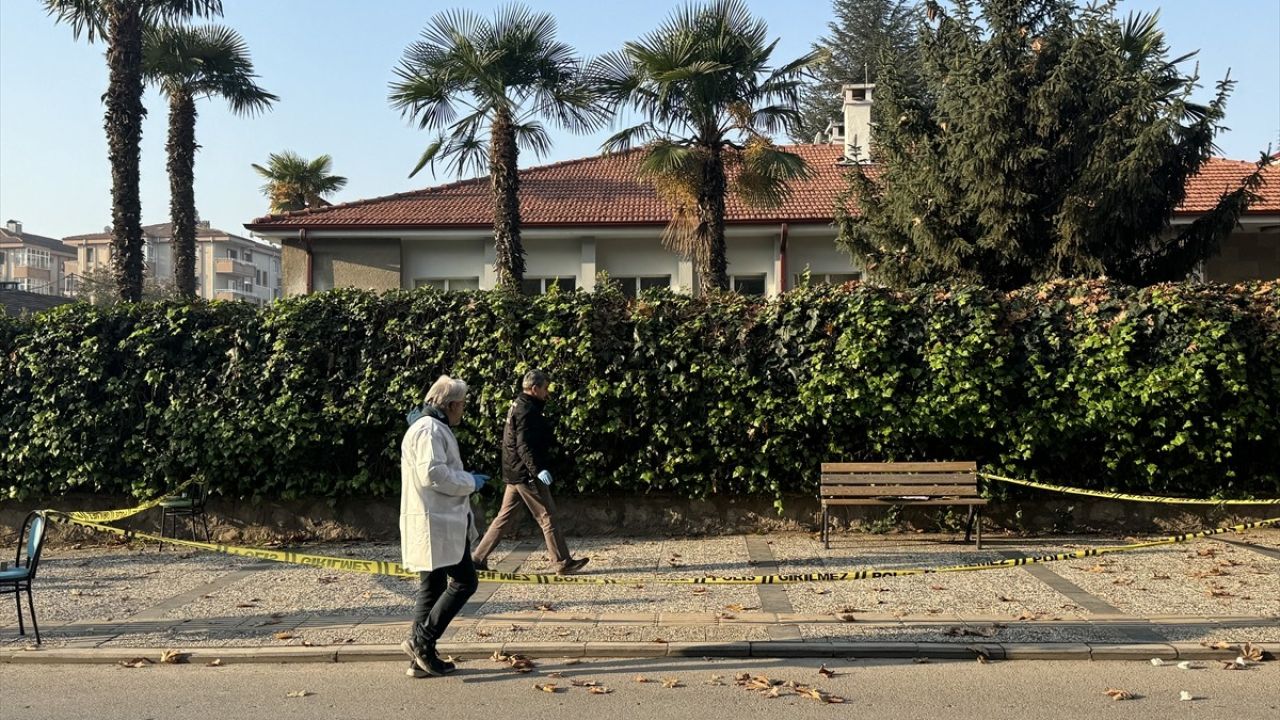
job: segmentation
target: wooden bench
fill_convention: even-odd
[[[977,520],[977,548],[982,549],[980,511],[989,501],[979,496],[975,462],[903,462],[899,463],[822,463],[821,468],[820,497],[822,509],[822,540],[825,548],[829,549],[830,537],[829,507],[839,505],[915,506],[920,505],[967,505],[969,510],[965,539],[968,543]]]

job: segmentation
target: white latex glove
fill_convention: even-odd
[[[552,476],[548,470],[543,470],[538,473],[537,478],[546,485],[549,486],[552,482]]]

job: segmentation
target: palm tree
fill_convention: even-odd
[[[252,163],[252,168],[269,181],[261,187],[269,199],[272,213],[282,213],[330,205],[323,197],[342,189],[348,182],[347,177],[331,175],[332,159],[327,153],[312,160],[307,160],[293,151],[286,150],[281,153],[269,155],[267,167]]]
[[[200,27],[161,27],[148,30],[144,40],[144,58],[146,74],[169,100],[168,169],[171,195],[170,204],[174,259],[174,279],[179,296],[187,300],[195,299],[195,240],[196,212],[194,194],[195,126],[197,114],[195,102],[197,98],[218,96],[225,99],[234,113],[248,115],[267,110],[278,98],[257,85],[247,47],[242,37],[232,29],[219,26]]]
[[[143,90],[142,48],[144,27],[185,21],[193,17],[221,16],[222,0],[43,0],[46,12],[60,22],[68,22],[76,39],[85,34],[90,43],[101,37],[107,44],[109,83],[104,99],[107,106],[104,123],[112,172],[112,218],[113,272],[121,299],[128,302],[141,300],[143,284],[143,245],[139,188],[140,143],[145,109],[142,104]]]
[[[767,134],[783,131],[799,120],[798,102],[803,72],[821,58],[817,50],[774,69],[768,65],[777,41],[767,43],[767,24],[753,17],[742,0],[715,0],[705,5],[689,5],[675,12],[661,27],[617,52],[604,55],[592,66],[593,81],[616,108],[630,107],[646,121],[616,133],[601,146],[605,153],[626,152],[638,143],[644,143],[637,174],[653,182],[659,193],[675,203],[677,210],[663,237],[668,248],[694,259],[703,286],[728,288],[725,248],[725,200],[730,191],[752,206],[775,207],[788,197],[790,181],[808,176],[808,168],[802,157],[778,149]]]
[[[410,178],[427,165],[444,160],[460,177],[470,170],[478,174],[487,160],[493,199],[496,268],[500,287],[518,288],[524,274],[524,254],[520,234],[518,155],[523,148],[543,157],[551,146],[550,136],[535,116],[546,118],[564,129],[580,133],[601,127],[608,119],[597,94],[585,80],[583,63],[570,46],[556,40],[556,22],[549,14],[535,13],[522,6],[514,5],[499,10],[491,22],[463,9],[436,14],[422,32],[422,39],[405,50],[390,91],[390,103],[424,128],[439,131],[410,174]],[[466,110],[460,118],[458,104]]]

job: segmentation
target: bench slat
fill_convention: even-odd
[[[966,473],[891,474],[829,474],[823,473],[820,478],[823,486],[836,485],[903,484],[945,484],[949,483],[964,484],[977,484],[976,474]]]
[[[877,486],[846,487],[842,486],[837,487],[825,486],[821,489],[821,497],[856,497],[901,496],[977,497],[980,493],[975,485],[881,485]]]
[[[833,499],[824,498],[820,501],[824,505],[875,505],[879,506],[898,505],[987,505],[989,500],[982,498],[957,498],[924,500],[920,501],[891,498],[839,498]]]
[[[868,472],[873,473],[880,472],[976,472],[976,462],[912,462],[890,463],[847,463],[836,462],[821,464],[821,473]]]

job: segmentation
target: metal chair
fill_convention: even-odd
[[[37,644],[41,641],[32,594],[32,585],[38,568],[47,526],[47,521],[43,514],[37,511],[29,513],[24,521],[18,544],[15,567],[0,570],[0,594],[14,593],[17,607],[19,631],[19,635],[25,635],[21,597],[21,593],[24,589],[26,593]]]
[[[205,541],[210,541],[210,535],[205,508],[207,489],[204,483],[194,483],[183,493],[165,498],[159,503],[162,513],[161,537],[177,537],[177,528],[180,517],[188,517],[190,524],[191,538],[196,541],[196,520],[199,519],[203,528]],[[167,535],[171,525],[172,535]],[[163,541],[159,548],[163,551]]]

